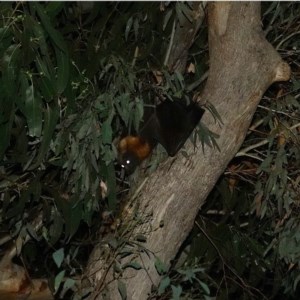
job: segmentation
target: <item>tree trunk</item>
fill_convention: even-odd
[[[261,28],[260,11],[260,4],[256,2],[220,2],[208,4],[210,65],[209,76],[201,98],[213,105],[221,116],[223,125],[216,124],[209,112],[205,113],[202,121],[211,130],[220,136],[217,140],[220,151],[205,146],[204,152],[199,148],[196,152],[190,142],[186,142],[186,149],[191,156],[188,160],[179,153],[175,161],[170,159],[151,175],[141,189],[139,197],[133,203],[139,206],[137,211],[128,207],[125,224],[135,224],[135,230],[129,235],[132,247],[129,243],[125,246],[135,251],[135,255],[126,257],[126,262],[133,260],[140,263],[143,267],[140,271],[129,267],[123,271],[121,280],[126,285],[127,293],[127,299],[139,300],[146,299],[151,290],[151,286],[159,284],[160,278],[154,266],[154,255],[168,266],[192,228],[194,220],[201,206],[228,164],[240,147],[243,141],[258,103],[266,90],[273,82],[288,80],[290,73],[289,66],[281,60],[278,54],[266,40]],[[105,285],[109,288],[110,299],[121,299],[118,290],[118,280],[113,280],[114,274],[107,269],[116,261],[121,263],[125,262],[118,257],[118,252],[107,246],[96,247],[91,256],[88,271],[89,277],[95,289],[94,298]],[[135,249],[137,234],[144,234],[147,238],[147,242],[141,245],[150,252],[143,251],[138,253]],[[112,254],[113,258],[106,259],[104,264],[103,251]]]

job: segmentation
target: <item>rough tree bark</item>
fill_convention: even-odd
[[[153,173],[143,187],[138,199],[140,216],[144,216],[145,223],[137,225],[133,234],[142,233],[147,235],[147,242],[143,245],[168,265],[175,256],[180,246],[187,236],[193,226],[194,220],[201,206],[228,164],[240,147],[243,141],[258,103],[266,90],[273,82],[289,80],[290,70],[288,65],[282,61],[278,54],[265,38],[261,28],[260,11],[260,4],[256,2],[219,2],[208,4],[210,65],[209,76],[201,98],[213,104],[222,118],[223,123],[221,126],[215,123],[212,116],[206,111],[202,122],[220,137],[217,141],[221,151],[206,147],[204,154],[200,148],[195,153],[191,144],[186,145],[187,150],[192,155],[189,161],[181,155],[177,155],[175,162],[170,160]],[[153,284],[158,285],[160,278],[155,269],[153,256],[148,256],[143,252],[134,261],[140,261],[144,268],[140,270],[126,269],[122,276],[122,280],[125,284],[127,289],[127,299],[139,300],[147,298]],[[88,272],[95,288],[95,297],[103,283],[107,282],[110,293],[110,299],[120,299],[116,280],[112,281],[113,276],[111,272],[107,272],[108,265],[104,265],[100,254],[103,248],[97,246],[91,256]],[[128,220],[134,219],[134,213],[127,215]]]

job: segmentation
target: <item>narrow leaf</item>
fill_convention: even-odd
[[[155,267],[159,275],[162,275],[166,273],[168,269],[166,265],[158,258],[157,258],[155,262]]]
[[[55,244],[59,239],[61,236],[63,232],[63,224],[64,226],[63,220],[60,214],[56,211],[54,213],[53,219],[53,223],[51,227],[50,226],[49,234],[50,236],[49,241],[50,245],[55,245]]]
[[[58,93],[62,93],[65,90],[68,83],[69,77],[69,59],[68,55],[64,52],[58,49],[56,50],[57,68],[57,89]]]
[[[173,12],[174,11],[170,9],[167,13],[164,19],[163,26],[163,31],[164,31],[168,23]]]
[[[118,280],[118,290],[120,294],[122,300],[128,299],[127,298],[127,294],[126,285],[120,280]]]
[[[6,150],[9,145],[10,141],[10,137],[12,125],[13,124],[14,114],[13,105],[8,105],[6,108],[6,110],[12,110],[9,112],[8,119],[7,117],[0,114],[0,134],[1,138],[0,149],[0,162],[3,158],[3,156]],[[13,104],[13,102],[10,103]]]
[[[34,2],[36,3],[32,3],[36,10],[43,26],[44,26],[50,37],[58,48],[66,53],[67,51],[67,47],[63,37],[60,33],[59,31],[52,27],[51,21],[50,20],[48,16],[44,10],[43,6],[41,4]]]
[[[57,292],[65,275],[65,270],[61,271],[55,278],[54,284],[54,288],[55,292]]]
[[[41,101],[40,97],[37,95],[35,95],[34,90],[33,83],[32,81],[30,86],[29,84],[25,92],[25,111],[29,132],[29,136],[35,137],[40,137],[42,129],[42,118]]]
[[[172,291],[172,300],[178,300],[182,299],[180,297],[182,293],[182,287],[180,285],[177,287],[173,285],[171,285]]]
[[[55,251],[52,255],[53,259],[56,264],[58,268],[60,268],[62,261],[63,263],[64,257],[64,248],[60,248],[59,250]]]
[[[158,294],[159,296],[163,294],[168,286],[170,285],[171,281],[169,277],[168,276],[164,278],[163,278],[160,283],[158,290]]]
[[[135,261],[128,263],[127,263],[122,266],[123,269],[130,268],[132,268],[136,270],[139,270],[143,267],[137,262],[133,262]]]
[[[34,168],[38,167],[43,160],[46,153],[48,152],[50,144],[59,116],[59,109],[57,105],[47,105],[47,108],[44,114],[44,121],[43,136],[37,159],[37,160],[34,164],[30,169],[34,169]]]
[[[133,22],[133,17],[130,17],[128,21],[127,22],[125,30],[125,40],[127,41],[129,33],[131,29]]]

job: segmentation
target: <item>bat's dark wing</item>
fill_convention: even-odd
[[[156,139],[167,151],[169,156],[174,156],[180,149],[184,144],[192,132],[199,122],[204,112],[204,110],[194,102],[188,106],[183,103],[179,101],[173,101],[167,100],[157,106],[156,111],[152,117],[152,121],[156,128],[154,133]]]
[[[193,102],[189,105],[187,105],[181,101],[175,101],[165,100],[163,103],[159,104],[144,124],[139,132],[139,136],[140,136],[150,143],[152,147],[155,147],[157,143],[160,143],[166,150],[169,156],[175,156],[176,154],[184,144],[192,132],[199,122],[204,112],[204,111],[200,106]]]

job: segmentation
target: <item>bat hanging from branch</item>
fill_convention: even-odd
[[[136,135],[128,135],[121,139],[118,146],[119,156],[119,161],[122,168],[130,175],[140,163],[150,155],[154,147],[159,143],[165,148],[169,156],[173,157],[178,152],[199,122],[204,112],[204,111],[197,103],[193,102],[191,104],[187,105],[181,101],[176,101],[165,100],[161,104],[157,105],[154,111]]]

